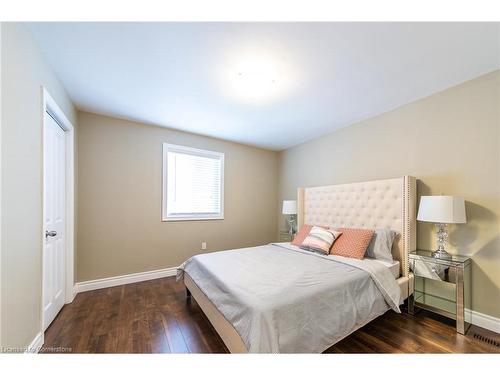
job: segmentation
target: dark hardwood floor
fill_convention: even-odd
[[[45,343],[41,352],[104,353],[227,353],[227,348],[193,299],[187,300],[183,284],[172,277],[81,293],[76,296],[74,302],[64,307],[45,333]],[[500,335],[494,334],[478,327],[471,327],[466,336],[456,334],[453,321],[422,311],[414,316],[399,314],[389,311],[328,349],[326,353],[489,353],[493,352],[500,353],[500,347],[480,339],[477,335],[500,342]]]

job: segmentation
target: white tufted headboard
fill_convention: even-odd
[[[401,267],[400,271],[402,276],[408,277],[409,271],[408,253],[416,249],[416,178],[409,176],[399,178],[326,186],[303,188],[298,188],[298,223],[299,227],[304,224],[338,227],[366,228],[375,229],[386,228],[394,230],[399,233],[392,250],[394,258],[400,261]]]

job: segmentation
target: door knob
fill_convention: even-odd
[[[45,234],[45,238],[52,237],[56,236],[57,234],[57,232],[55,231],[48,231],[46,230]]]

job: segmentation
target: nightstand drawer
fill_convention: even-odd
[[[443,281],[455,284],[457,279],[456,274],[456,268],[448,266],[420,260],[412,259],[410,262],[410,267],[415,275],[424,278],[436,280]]]

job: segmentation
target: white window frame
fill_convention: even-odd
[[[163,158],[162,162],[163,164],[162,187],[162,221],[189,221],[212,220],[220,220],[224,219],[224,175],[225,155],[224,153],[200,149],[184,146],[167,143],[163,143]],[[168,175],[167,171],[168,163],[168,151],[173,152],[187,153],[199,156],[213,157],[215,156],[221,160],[221,188],[220,190],[221,194],[220,200],[221,204],[221,212],[216,214],[187,214],[171,216],[167,215],[167,202],[168,180],[167,182]]]

